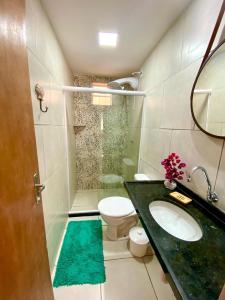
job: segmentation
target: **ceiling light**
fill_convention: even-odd
[[[118,35],[117,33],[113,33],[99,32],[99,45],[101,46],[105,46],[116,47],[117,43]]]

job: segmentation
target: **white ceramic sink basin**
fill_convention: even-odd
[[[200,227],[193,217],[184,210],[175,205],[168,202],[164,201],[157,200],[152,202],[149,206],[150,213],[156,222],[166,231],[170,234],[182,240],[189,241],[197,241],[201,239],[202,235],[202,231]]]

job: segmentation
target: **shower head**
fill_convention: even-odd
[[[113,81],[112,81],[107,84],[109,88],[116,89],[123,89],[125,84],[129,84],[133,90],[137,90],[138,88],[139,83],[139,79],[142,73],[143,72],[135,72],[131,74],[135,76],[133,77],[129,77],[117,79]]]
[[[142,77],[143,72],[142,71],[138,71],[136,72],[132,72],[131,75],[136,77],[140,79],[141,75]]]
[[[112,81],[107,84],[108,88],[120,90],[122,90],[123,87],[122,86],[119,81],[120,80],[116,80]]]

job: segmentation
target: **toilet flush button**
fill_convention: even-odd
[[[142,235],[143,231],[140,229],[136,232],[140,235]]]

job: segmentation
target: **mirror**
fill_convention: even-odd
[[[225,138],[225,40],[223,40],[211,53],[202,66],[199,71],[192,90],[191,101],[191,105],[192,115],[196,124],[201,130],[210,135],[216,137]]]

